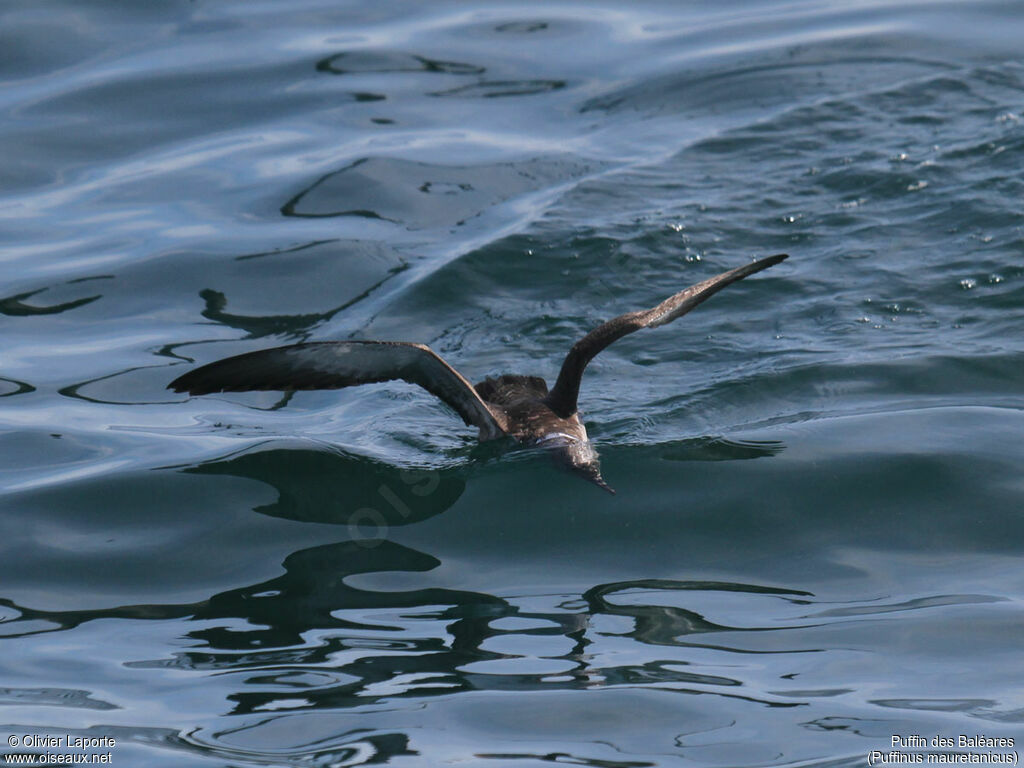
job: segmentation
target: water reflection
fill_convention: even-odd
[[[778,596],[789,598],[811,597],[811,593],[801,591],[740,584],[716,582],[695,582],[654,579],[598,585],[582,594],[591,613],[630,617],[634,628],[624,635],[650,645],[680,645],[682,637],[716,632],[755,631],[755,627],[731,627],[709,621],[696,611],[671,606],[633,605],[623,605],[614,603],[611,598],[622,593],[638,590],[684,592],[688,591],[739,592],[751,594]]]
[[[568,155],[550,155],[511,162],[499,162],[474,165],[443,165],[383,157],[365,157],[320,177],[285,203],[280,212],[287,217],[312,218],[352,216],[392,221],[412,230],[460,226],[493,206],[525,194],[551,188],[584,176],[598,168],[599,164]],[[534,85],[529,87],[550,90],[550,84]]]
[[[181,756],[197,755],[205,766],[210,759],[218,759],[229,765],[282,765],[332,768],[336,767],[386,763],[393,757],[417,755],[418,751],[409,749],[409,737],[402,733],[376,733],[363,726],[338,733],[335,729],[315,728],[308,722],[285,716],[275,716],[221,730],[201,727],[182,732],[167,728],[107,725],[98,725],[86,728],[41,729],[65,737],[85,739],[114,739],[117,748],[109,753],[128,764],[139,765],[151,764],[155,757],[152,747],[159,747],[158,755],[166,755],[166,750],[172,750]],[[67,755],[76,754],[69,750],[58,749],[49,751]],[[19,729],[40,731],[38,725]]]
[[[748,584],[654,580],[635,580],[598,585],[579,595],[503,597],[482,592],[429,586],[386,592],[355,587],[349,577],[380,572],[428,573],[441,565],[434,556],[385,540],[370,548],[357,541],[342,541],[297,551],[286,557],[281,576],[215,594],[199,603],[123,606],[110,609],[46,612],[0,601],[9,611],[4,635],[72,629],[86,622],[107,619],[146,621],[189,620],[179,626],[191,646],[168,657],[127,663],[134,669],[176,669],[237,675],[227,696],[233,715],[288,709],[362,709],[384,701],[445,695],[460,691],[575,690],[612,686],[652,686],[684,693],[714,694],[780,707],[800,706],[801,701],[756,690],[743,679],[744,666],[734,659],[728,664],[735,676],[707,673],[691,656],[696,648],[713,648],[694,636],[760,633],[794,628],[791,622],[772,627],[730,626],[706,618],[697,610],[663,604],[657,593],[684,604],[693,596],[696,605],[723,593],[739,593],[770,612],[772,602],[806,604],[807,592]],[[727,656],[749,653],[723,640],[714,650]],[[628,605],[613,600],[632,597]],[[653,659],[650,646],[660,648]]]
[[[709,436],[671,442],[665,445],[660,452],[660,458],[671,461],[725,461],[771,457],[785,451],[785,444],[780,441],[761,441],[732,439],[719,436]]]
[[[318,450],[303,448],[259,448],[183,469],[187,474],[226,475],[256,480],[270,485],[278,492],[278,499],[272,504],[255,507],[254,512],[292,520],[352,526],[368,525],[377,528],[371,532],[380,536],[390,527],[410,524],[440,514],[452,506],[465,491],[465,481],[457,470],[434,470],[404,469],[336,449]]]
[[[91,303],[101,298],[100,294],[74,299],[45,306],[40,306],[27,302],[26,300],[50,290],[49,286],[0,298],[0,314],[16,317],[59,314]],[[110,279],[110,275],[93,277],[68,281],[66,285],[76,284],[89,280]]]
[[[388,763],[394,757],[418,755],[418,751],[409,749],[409,736],[404,733],[372,733],[365,727],[359,727],[337,733],[334,727],[312,726],[302,717],[277,715],[229,729],[217,731],[198,730],[189,734],[188,739],[200,752],[233,762],[271,755],[278,760],[286,760],[290,765],[334,767]]]
[[[433,59],[423,56],[396,51],[365,50],[338,53],[319,61],[316,66],[317,71],[338,75],[391,73],[402,72],[420,72],[455,75],[481,74],[486,71],[484,67],[471,64]]]
[[[0,397],[12,396],[16,395],[25,394],[35,391],[35,387],[25,382],[0,376]]]
[[[125,301],[137,282],[157,284],[175,283],[184,291],[195,291],[205,304],[199,314],[208,321],[245,332],[244,340],[274,336],[293,343],[309,340],[317,328],[366,299],[409,267],[400,253],[385,245],[359,240],[321,239],[275,250],[241,254],[228,259],[203,259],[201,266],[178,268],[173,276],[166,274],[167,265],[160,261],[148,262],[126,269],[110,287],[113,300]],[[171,375],[164,364],[127,367],[62,387],[61,395],[95,403],[119,405],[160,403]],[[194,362],[194,357],[179,353],[186,347],[202,344],[235,344],[240,340],[210,339],[208,330],[203,338],[167,343],[152,353],[156,356]],[[255,293],[261,295],[252,312],[228,311],[230,296],[245,307]],[[84,300],[45,309],[54,312],[88,303]],[[272,281],[276,289],[270,296],[260,287]],[[287,400],[287,396],[273,408],[280,408]],[[0,380],[0,397],[6,388]],[[210,286],[227,286],[223,291]]]
[[[560,90],[567,86],[567,82],[563,80],[543,79],[534,79],[530,80],[486,80],[430,93],[431,96],[442,97],[494,98],[535,95]]]
[[[274,335],[279,335],[289,339],[307,340],[315,327],[330,320],[336,315],[366,298],[382,285],[393,277],[406,269],[406,265],[402,264],[389,270],[385,276],[359,294],[336,306],[325,311],[301,314],[260,316],[231,313],[225,311],[229,300],[224,293],[210,289],[202,289],[199,294],[205,304],[202,316],[215,322],[245,331],[248,338],[258,338]]]

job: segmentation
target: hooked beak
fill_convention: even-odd
[[[600,463],[596,461],[589,465],[573,468],[576,473],[580,475],[585,479],[601,488],[614,496],[617,492],[607,484],[603,479],[600,473]]]
[[[599,456],[588,440],[573,440],[550,447],[551,454],[557,463],[573,473],[594,484],[613,495],[617,493],[604,480],[601,475]]]

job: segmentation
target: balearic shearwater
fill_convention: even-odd
[[[333,389],[398,379],[421,386],[454,409],[468,425],[478,426],[481,442],[508,435],[524,445],[548,448],[558,461],[609,492],[614,493],[601,477],[599,460],[576,408],[582,374],[590,360],[614,341],[639,329],[661,326],[680,317],[728,285],[783,261],[788,255],[778,254],[744,265],[691,286],[650,309],[623,314],[595,328],[572,347],[562,364],[556,383],[550,391],[542,377],[505,374],[473,385],[426,345],[408,342],[374,341],[333,341],[301,343],[238,355],[199,367],[172,381],[167,388],[196,395],[228,391]]]

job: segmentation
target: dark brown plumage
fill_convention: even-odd
[[[486,379],[474,386],[426,345],[404,342],[357,341],[304,343],[247,353],[202,366],[174,380],[167,388],[195,395],[226,391],[332,389],[397,379],[419,385],[452,407],[468,425],[478,426],[481,441],[507,435],[524,444],[549,448],[561,463],[613,494],[601,477],[599,461],[577,412],[577,402],[582,374],[591,359],[616,340],[641,328],[657,327],[679,318],[726,286],[787,259],[787,254],[779,254],[733,269],[677,293],[651,309],[623,314],[595,328],[572,347],[550,392],[542,377],[507,375]]]

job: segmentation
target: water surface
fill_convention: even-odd
[[[1024,57],[1018,4],[918,2],[566,3],[128,3],[95,1],[10,7],[0,29],[0,525],[0,734],[113,736],[112,764],[157,766],[528,765],[862,765],[895,734],[1017,736],[1024,732],[1022,624],[1024,289]],[[443,404],[403,383],[347,391],[182,397],[164,386],[195,363],[299,340],[378,338],[427,342],[473,380],[508,371],[554,377],[566,349],[589,328],[754,257],[786,251],[790,260],[724,292],[675,325],[626,337],[589,366],[580,401],[615,498],[554,469],[544,455],[480,445]]]

